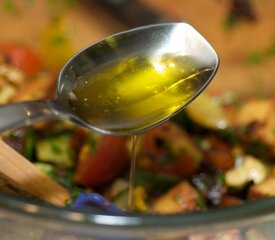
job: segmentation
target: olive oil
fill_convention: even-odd
[[[137,146],[139,138],[139,136],[137,135],[133,135],[132,137],[132,141],[131,158],[130,171],[129,182],[128,199],[128,212],[132,212],[131,211],[134,207],[133,201],[134,193],[135,176],[136,162],[137,150]]]
[[[70,102],[75,113],[84,120],[95,127],[106,132],[122,134],[134,134],[141,130],[146,129],[163,120],[178,110],[193,97],[193,96],[207,81],[215,69],[207,67],[201,68],[203,64],[191,57],[179,55],[180,56],[165,54],[165,55],[149,57],[142,57],[134,56],[123,59],[118,63],[109,63],[95,71],[92,70],[77,81],[70,95]]]

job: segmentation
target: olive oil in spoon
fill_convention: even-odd
[[[168,54],[150,59],[150,57],[139,57],[135,56],[123,59],[118,63],[111,63],[96,71],[92,71],[79,78],[70,94],[70,102],[74,113],[89,124],[113,133],[121,133],[130,134],[142,131],[174,114],[194,96],[198,90],[214,71],[214,67],[199,68],[201,65],[199,61],[189,56],[172,56]]]

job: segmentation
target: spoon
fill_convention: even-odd
[[[209,83],[217,71],[219,60],[215,51],[211,46],[193,27],[186,23],[166,23],[141,27],[116,34],[108,37],[80,51],[65,64],[59,75],[57,87],[57,98],[53,99],[24,102],[5,105],[0,107],[0,132],[32,124],[34,121],[61,119],[71,121],[89,129],[106,134],[119,135],[140,134],[162,123],[181,110],[193,100]]]

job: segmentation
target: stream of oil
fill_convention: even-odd
[[[134,196],[135,177],[136,162],[137,150],[137,146],[139,138],[139,136],[137,135],[133,135],[132,137],[132,141],[131,158],[130,171],[129,184],[128,201],[128,209],[127,207],[128,212],[131,212],[133,210],[134,206],[133,200]]]

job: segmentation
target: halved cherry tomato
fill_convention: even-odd
[[[128,162],[128,156],[127,152],[125,139],[123,137],[107,136],[103,136],[95,145],[90,143],[86,143],[82,148],[80,152],[78,165],[76,169],[75,176],[75,181],[79,184],[86,187],[91,187],[98,186],[112,180],[120,174]]]
[[[33,50],[29,47],[14,43],[0,43],[0,54],[3,54],[7,60],[8,63],[14,66],[23,71],[26,75],[31,76],[37,73],[41,70],[42,66],[42,64],[40,58],[35,54]]]
[[[202,159],[202,154],[198,148],[194,144],[188,135],[180,127],[170,122],[168,122],[150,131],[143,136],[141,140],[140,153],[142,159],[143,154],[147,161],[142,167],[153,171],[172,174],[182,176],[190,176],[199,169],[200,163]]]

